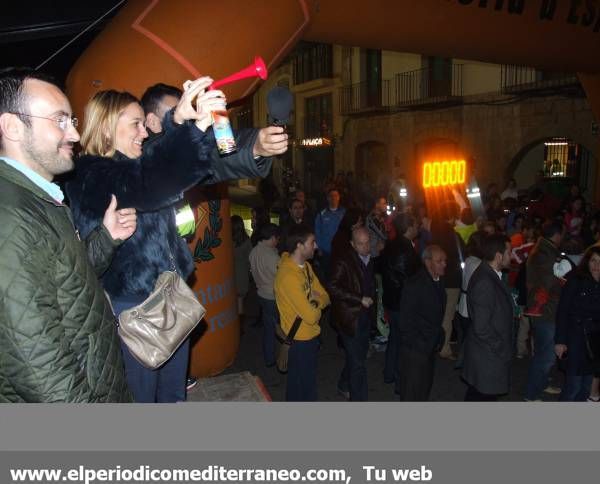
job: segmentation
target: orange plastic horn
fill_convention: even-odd
[[[259,56],[255,56],[254,63],[243,69],[229,76],[214,82],[208,89],[215,89],[221,86],[235,82],[239,80],[251,77],[258,77],[265,81],[268,76],[268,71],[263,59]]]

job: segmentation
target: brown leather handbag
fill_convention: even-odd
[[[141,364],[150,369],[157,369],[169,360],[178,347],[182,344],[204,316],[206,311],[197,299],[195,294],[186,283],[175,271],[165,271],[158,278],[153,291],[145,301],[138,305],[122,312],[119,316],[118,333],[132,354]]]

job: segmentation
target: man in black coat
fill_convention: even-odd
[[[392,221],[397,236],[393,240],[388,240],[379,258],[382,279],[383,295],[382,299],[384,308],[388,311],[390,329],[385,356],[384,381],[392,384],[398,377],[398,350],[399,338],[398,333],[401,315],[400,310],[400,302],[405,281],[416,273],[421,266],[421,262],[413,246],[413,241],[418,233],[418,227],[415,218],[406,214],[397,214]]]
[[[431,226],[432,243],[439,245],[447,255],[447,265],[444,280],[447,298],[447,304],[443,322],[445,335],[444,343],[440,351],[441,358],[455,359],[450,346],[450,342],[457,305],[459,300],[462,283],[462,263],[464,259],[465,248],[462,239],[455,230],[455,224],[459,217],[460,209],[456,202],[445,202],[441,207],[440,212],[433,218]]]
[[[496,401],[498,395],[509,393],[510,365],[512,354],[513,308],[512,298],[506,285],[502,280],[502,270],[510,267],[511,245],[508,237],[497,234],[485,238],[482,245],[483,260],[470,279],[467,291],[468,314],[471,320],[464,343],[464,359],[462,377],[468,386],[464,401]]]
[[[431,245],[424,250],[422,258],[425,266],[414,276],[407,280],[402,293],[400,312],[402,316],[399,326],[400,347],[399,352],[399,362],[401,370],[396,385],[396,391],[402,401],[428,401],[433,381],[435,355],[445,340],[442,323],[446,306],[446,294],[441,277],[444,275],[447,261],[445,252],[438,246]]]
[[[364,227],[360,227],[352,231],[351,246],[353,250],[346,251],[334,259],[329,287],[329,293],[332,303],[332,318],[341,336],[346,358],[344,367],[338,383],[338,390],[352,401],[367,401],[368,397],[367,372],[366,362],[369,345],[369,335],[371,323],[376,316],[376,307],[373,303],[376,298],[376,285],[372,259],[370,253],[370,242],[368,230]]]

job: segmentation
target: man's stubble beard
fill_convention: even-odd
[[[65,157],[60,154],[59,149],[67,143],[59,143],[54,150],[46,150],[37,148],[34,143],[31,129],[29,129],[23,144],[23,149],[31,161],[39,165],[44,170],[51,175],[54,176],[71,171],[75,167],[72,158]]]

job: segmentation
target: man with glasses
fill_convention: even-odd
[[[78,118],[74,117],[69,114],[62,112],[57,113],[54,117],[36,116],[29,114],[17,112],[12,112],[9,114],[14,114],[20,117],[27,117],[31,118],[44,119],[52,121],[63,131],[67,131],[70,126],[77,128],[79,123],[78,122]]]
[[[82,242],[74,228],[70,211],[63,203],[63,194],[52,178],[73,169],[73,146],[78,140],[77,119],[72,117],[68,99],[52,81],[39,73],[25,69],[11,69],[0,73],[0,227],[0,402],[123,402],[131,399],[126,385],[115,321],[98,278],[106,269],[117,246],[132,235],[136,227],[135,209],[116,210],[117,200],[113,197],[101,224]]]

